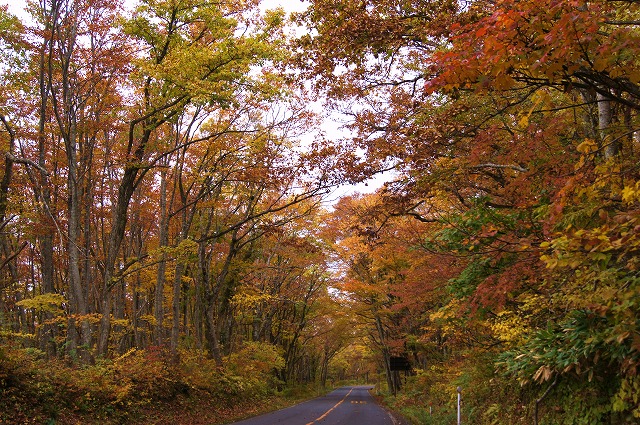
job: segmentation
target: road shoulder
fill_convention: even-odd
[[[411,422],[399,413],[389,408],[384,402],[382,398],[374,393],[374,387],[369,388],[369,393],[379,406],[385,410],[392,420],[394,425],[411,425]]]

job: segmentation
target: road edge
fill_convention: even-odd
[[[373,386],[367,390],[378,405],[385,410],[388,415],[391,419],[394,425],[411,425],[411,422],[404,417],[404,416],[397,412],[391,409],[383,402],[381,397],[377,396],[373,393],[374,388]]]

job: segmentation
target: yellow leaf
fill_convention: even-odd
[[[638,190],[638,183],[634,186],[626,186],[622,189],[621,193],[622,197],[622,200],[627,203],[631,203],[638,199],[640,194]]]
[[[521,129],[526,129],[529,125],[529,115],[525,115],[519,120],[518,125]]]
[[[586,139],[576,147],[577,151],[581,153],[587,154],[592,153],[598,150],[598,146],[596,142],[594,140],[590,139]]]

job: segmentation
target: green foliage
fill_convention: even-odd
[[[470,208],[461,213],[451,214],[442,219],[442,226],[425,241],[424,246],[428,250],[440,253],[453,254],[464,258],[465,266],[456,277],[450,279],[448,288],[452,296],[461,299],[473,298],[479,286],[489,278],[499,276],[503,271],[516,262],[518,258],[513,251],[513,245],[521,243],[520,238],[525,238],[531,234],[533,228],[522,224],[527,212],[523,210],[502,210],[491,207],[489,197],[480,197],[470,202]],[[512,235],[517,232],[517,239]]]
[[[261,26],[250,25],[251,10],[243,10],[236,4],[194,2],[190,0],[174,1],[157,1],[140,4],[133,18],[123,23],[124,32],[140,41],[148,53],[148,59],[137,61],[137,79],[157,82],[154,88],[158,104],[176,99],[186,99],[202,105],[215,105],[226,109],[238,105],[238,90],[244,88],[273,91],[275,86],[261,86],[259,79],[250,78],[250,67],[262,65],[267,61],[276,59],[282,54],[279,50],[280,40],[276,37],[283,22],[281,13],[271,12]]]
[[[640,418],[640,377],[636,376],[626,376],[621,382],[618,391],[614,396],[612,400],[612,410],[615,412],[630,412],[630,416],[636,419]]]
[[[495,354],[475,352],[464,358],[451,359],[447,362],[435,363],[427,369],[417,371],[416,375],[408,378],[402,392],[396,397],[389,397],[385,401],[400,412],[413,423],[440,425],[455,423],[457,414],[457,387],[462,387],[462,419],[464,424],[527,424],[529,412],[522,402],[530,397],[522,388],[499,379],[494,370]]]
[[[22,61],[24,61],[26,42],[23,34],[24,30],[24,26],[17,17],[7,12],[4,8],[0,8],[0,56],[3,66],[1,71],[4,78],[10,78],[11,70],[18,69]],[[6,111],[1,112],[6,114]]]
[[[475,260],[471,261],[463,271],[456,277],[450,280],[448,288],[452,295],[458,298],[468,297],[473,295],[479,283],[492,274],[495,273],[496,269],[492,264],[491,258],[476,258]]]
[[[546,382],[558,375],[570,375],[578,379],[592,382],[594,374],[602,376],[609,370],[623,368],[625,363],[636,364],[640,361],[640,354],[632,345],[633,341],[617,334],[610,317],[598,315],[590,311],[574,311],[562,322],[556,325],[550,324],[546,329],[539,331],[518,349],[503,354],[498,365],[502,367],[504,372],[517,377],[522,384],[526,384],[532,379],[539,382]]]
[[[638,214],[637,183],[633,181],[621,186],[619,176],[610,162],[595,168],[594,178],[571,184],[560,203],[568,204],[560,222],[567,226],[556,233],[554,238],[542,245],[547,251],[542,257],[555,280],[547,283],[554,291],[548,302],[549,307],[557,312],[555,317],[548,321],[547,326],[532,333],[522,345],[504,353],[497,364],[501,371],[522,384],[538,388],[558,380],[558,410],[563,411],[562,415],[546,412],[552,423],[600,423],[611,418],[624,422],[625,417],[640,417],[640,406],[634,390],[640,361],[640,299],[637,257],[640,241],[637,236]],[[622,200],[614,208],[608,202],[612,195]]]

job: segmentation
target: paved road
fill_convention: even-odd
[[[354,425],[396,425],[397,423],[384,408],[379,407],[368,391],[372,387],[362,386],[344,387],[332,392],[326,396],[317,398],[286,409],[234,423],[233,425]]]

